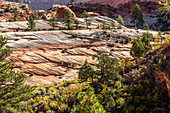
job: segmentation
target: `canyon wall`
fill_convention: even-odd
[[[97,3],[104,4],[108,4],[116,8],[116,6],[117,8],[119,4],[123,4],[131,1],[138,1],[142,2],[147,1],[157,2],[161,0],[89,0],[91,1],[87,1],[87,3]]]
[[[41,9],[39,10],[45,10],[49,9],[52,5],[57,4],[59,4],[61,1],[63,4],[67,4],[70,3],[69,0],[61,0],[63,1],[59,0],[28,0],[27,1],[29,5],[33,10]],[[75,3],[79,3],[81,2],[86,3],[84,2],[89,3],[97,3],[104,4],[108,4],[115,7],[118,7],[119,4],[123,4],[128,2],[131,1],[142,1],[140,2],[147,1],[157,2],[160,0],[75,0]],[[22,0],[22,1],[26,1],[26,0]]]

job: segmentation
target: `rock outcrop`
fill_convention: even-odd
[[[28,5],[29,4],[24,4],[13,2],[4,1],[0,1],[0,21],[14,21],[14,17],[15,17],[14,13],[15,11],[14,12],[15,8],[18,15],[17,16],[19,17],[16,17],[16,20],[21,20],[19,21],[26,20],[27,20],[30,14],[33,13],[33,12]],[[36,16],[36,13],[35,14]]]
[[[74,19],[78,19],[77,18],[74,12],[68,7],[64,5],[53,5],[45,14],[45,15],[49,15],[45,18],[50,19],[50,16],[48,16],[52,14],[50,13],[54,13],[55,14],[57,18],[64,18],[65,11],[67,11],[67,10],[71,12]]]
[[[13,52],[7,60],[11,62],[14,62],[13,67],[16,70],[21,71],[27,74],[28,78],[27,83],[32,85],[37,84],[48,84],[52,82],[56,82],[62,80],[68,80],[77,78],[78,75],[77,72],[80,66],[82,66],[86,58],[90,64],[94,65],[95,63],[91,56],[98,52],[102,52],[108,54],[112,57],[123,58],[130,57],[129,52],[125,49],[127,49],[132,45],[127,46],[117,43],[113,47],[107,46],[110,44],[114,44],[118,40],[124,40],[127,38],[135,38],[135,36],[129,36],[124,34],[124,37],[119,31],[114,33],[106,31],[94,30],[85,30],[69,31],[66,30],[62,31],[50,31],[28,32],[20,32],[2,33],[0,34],[8,38],[8,45],[12,48]],[[120,47],[124,48],[126,51],[118,50]],[[107,37],[108,33],[110,36],[109,40]],[[116,49],[113,48],[118,48]]]

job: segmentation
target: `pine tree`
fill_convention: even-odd
[[[117,19],[118,23],[122,24],[120,25],[125,25],[124,22],[123,18],[122,18],[120,14]]]
[[[55,15],[54,14],[53,12],[50,18],[49,23],[53,28],[54,30],[55,28],[55,27],[57,24],[57,19]]]
[[[19,102],[24,101],[25,101],[30,98],[31,95],[28,93],[31,91],[31,87],[27,85],[24,85],[24,82],[26,78],[26,75],[22,73],[18,72],[15,72],[12,68],[11,64],[8,62],[6,61],[5,63],[4,59],[9,56],[11,52],[12,52],[8,46],[6,46],[7,40],[7,38],[0,36],[0,112],[9,112],[10,107],[11,108],[16,109],[19,104]]]
[[[130,54],[134,57],[141,57],[141,56],[146,54],[148,50],[152,49],[152,47],[150,43],[150,41],[153,37],[152,34],[148,33],[144,33],[142,36],[141,40],[139,36],[137,39],[134,39],[132,47],[130,51]]]
[[[61,7],[63,4],[61,1],[60,3]]]
[[[66,24],[68,29],[71,29],[71,24],[75,22],[74,21],[72,13],[68,10],[66,11],[65,12],[64,17],[64,21]]]
[[[88,26],[91,25],[91,19],[88,18],[91,17],[84,9],[84,11],[82,15],[82,16],[85,20],[87,30],[88,28]]]
[[[116,26],[116,22],[112,19],[111,22],[111,26],[112,28]]]
[[[94,70],[91,65],[87,62],[87,59],[84,64],[79,70],[79,74],[78,78],[82,81],[87,81],[89,79],[93,81],[94,77]]]
[[[145,24],[144,26],[144,30],[149,30],[149,28],[148,24]]]
[[[78,29],[79,22],[76,18],[76,20],[74,20],[74,22],[76,25],[76,29]]]
[[[16,21],[18,17],[18,12],[16,8],[14,8],[14,21]]]
[[[28,29],[29,27],[32,31],[35,27],[35,24],[33,15],[32,14],[29,16],[28,25]]]
[[[169,19],[170,17],[170,0],[160,0],[162,1],[158,3],[163,6],[159,8],[158,9],[158,10],[165,19]]]
[[[143,14],[139,6],[139,5],[136,4],[133,9],[132,11],[131,18],[132,19],[131,22],[132,23],[136,24],[135,25],[135,29],[137,29],[137,27],[142,26],[143,26],[144,21],[143,18]]]

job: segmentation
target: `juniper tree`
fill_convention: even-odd
[[[152,49],[152,47],[150,43],[151,38],[152,40],[152,35],[148,33],[144,33],[142,36],[141,40],[139,36],[137,39],[134,39],[132,47],[130,51],[130,54],[134,57],[139,57],[146,54],[148,50]]]
[[[120,14],[117,19],[118,23],[122,24],[120,25],[125,25],[124,22],[123,18],[122,18]]]
[[[87,30],[88,28],[88,26],[91,25],[91,21],[93,20],[89,19],[89,17],[92,17],[84,10],[83,14],[82,15],[82,16],[85,20]]]
[[[136,30],[138,28],[136,27],[143,26],[144,21],[143,18],[143,14],[139,6],[139,5],[136,4],[133,9],[132,11],[131,18],[131,23],[134,23],[135,27]]]
[[[35,28],[35,24],[33,15],[30,15],[29,17],[28,24],[28,28],[32,30]]]
[[[14,21],[16,21],[18,17],[18,12],[16,8],[14,8]]]
[[[54,30],[55,28],[55,27],[57,24],[57,19],[55,15],[54,14],[53,12],[50,18],[49,23],[53,28]]]
[[[78,29],[79,22],[76,18],[76,20],[74,20],[74,22],[76,25],[76,29]]]
[[[116,22],[112,19],[110,25],[111,23],[111,26],[112,28],[116,26]]]
[[[71,24],[75,22],[74,21],[72,13],[68,10],[66,12],[65,10],[64,18],[64,22],[65,22],[68,29],[71,29]]]
[[[7,39],[7,38],[0,36],[0,112],[9,112],[10,107],[11,108],[16,109],[19,104],[19,102],[24,101],[25,101],[31,97],[29,96],[31,96],[29,92],[31,91],[31,87],[27,85],[24,85],[24,82],[26,78],[26,75],[20,72],[17,72],[13,70],[12,69],[11,63],[4,61],[6,57],[8,57],[12,51],[11,50],[7,45],[6,47]]]
[[[82,81],[87,81],[89,78],[93,83],[94,75],[94,70],[91,65],[87,62],[87,59],[84,64],[79,70],[79,77],[78,78]]]
[[[144,30],[149,30],[149,28],[148,24],[145,24],[144,26]]]

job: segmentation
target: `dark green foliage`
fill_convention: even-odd
[[[117,19],[118,23],[122,24],[120,25],[125,25],[124,22],[123,18],[122,18],[120,14]]]
[[[164,91],[162,87],[164,85],[162,84],[161,84],[157,81],[155,81],[155,77],[156,77],[153,72],[155,71],[155,66],[152,64],[151,64],[146,68],[142,68],[140,72],[140,77],[135,77],[135,75],[132,82],[131,80],[131,84],[126,87],[125,88],[124,93],[125,91],[126,95],[124,95],[126,101],[123,105],[121,110],[120,111],[124,113],[147,113],[159,111],[161,113],[162,113],[160,108],[168,108],[168,102],[169,100],[165,98],[168,97],[167,92]],[[166,109],[165,110],[166,112]]]
[[[141,40],[139,36],[137,39],[134,39],[132,47],[130,51],[130,54],[134,57],[138,57],[142,56],[146,54],[148,50],[152,49],[152,47],[150,43],[150,40],[153,39],[153,35],[149,33],[145,33],[142,35],[142,39]]]
[[[93,60],[97,60],[95,61],[98,62],[95,66],[95,71],[86,61],[85,63],[81,68],[81,70],[79,70],[79,78],[84,81],[88,79],[91,80],[93,76],[93,79],[91,84],[95,89],[95,95],[96,93],[99,100],[99,102],[103,105],[107,112],[112,112],[123,103],[123,99],[119,96],[122,92],[122,85],[121,80],[122,82],[122,77],[120,74],[119,76],[118,67],[119,64],[117,59],[109,57],[107,54],[97,53],[99,54],[93,55]]]
[[[149,30],[149,28],[148,24],[145,24],[144,26],[144,30]]]
[[[71,29],[71,24],[74,23],[73,17],[72,13],[68,10],[66,12],[65,10],[64,18],[64,22],[65,22],[68,29]]]
[[[7,112],[11,110],[9,109],[14,109],[16,110],[19,105],[19,102],[24,101],[25,101],[31,97],[30,93],[29,93],[31,90],[30,86],[26,85],[24,85],[24,82],[26,78],[26,74],[25,76],[24,74],[19,72],[15,72],[15,71],[11,69],[12,67],[10,63],[9,62],[5,62],[4,59],[9,56],[10,53],[12,52],[8,46],[6,46],[7,40],[7,38],[0,36],[0,112],[2,112],[6,111]]]
[[[47,19],[45,15],[43,13],[42,19],[46,20]]]
[[[79,21],[78,20],[74,20],[74,22],[76,25],[76,29],[78,29]]]
[[[18,17],[18,12],[16,8],[14,8],[14,21],[16,21]]]
[[[106,113],[106,111],[105,111],[103,106],[100,104],[98,99],[94,93],[94,88],[90,87],[88,87],[86,91],[87,92],[81,92],[79,93],[77,98],[79,102],[79,103],[76,107],[75,105],[71,111],[71,113]]]
[[[34,23],[35,18],[33,14],[32,13],[29,17],[28,24],[28,28],[32,30],[35,28],[35,21]]]
[[[61,1],[60,3],[61,7],[63,4]]]
[[[79,79],[83,81],[87,81],[89,78],[92,82],[94,78],[94,70],[91,65],[87,62],[87,59],[84,64],[79,70]]]
[[[55,28],[55,27],[57,24],[57,19],[55,15],[54,14],[53,12],[50,18],[49,23],[53,28],[54,30]]]
[[[7,5],[5,11],[6,12],[10,12],[10,5]]]
[[[89,25],[90,26],[91,25],[91,21],[93,20],[89,19],[89,17],[92,17],[84,10],[83,14],[82,15],[82,16],[85,20],[87,30]]]
[[[144,21],[143,18],[143,14],[138,4],[136,4],[133,9],[132,11],[131,18],[132,19],[131,22],[132,23],[136,24],[135,25],[135,29],[137,29],[137,27],[142,26],[143,26]]]
[[[116,22],[113,20],[111,20],[111,25],[112,29],[114,27],[116,27]]]
[[[99,63],[95,65],[97,69],[95,72],[96,76],[97,74],[98,82],[100,83],[104,83],[109,86],[110,85],[116,84],[115,83],[115,81],[123,79],[122,78],[119,74],[117,68],[118,64],[118,60],[116,58],[112,58],[108,56],[110,55],[99,53],[96,54],[98,55],[93,55],[93,59],[96,59],[98,62]]]

